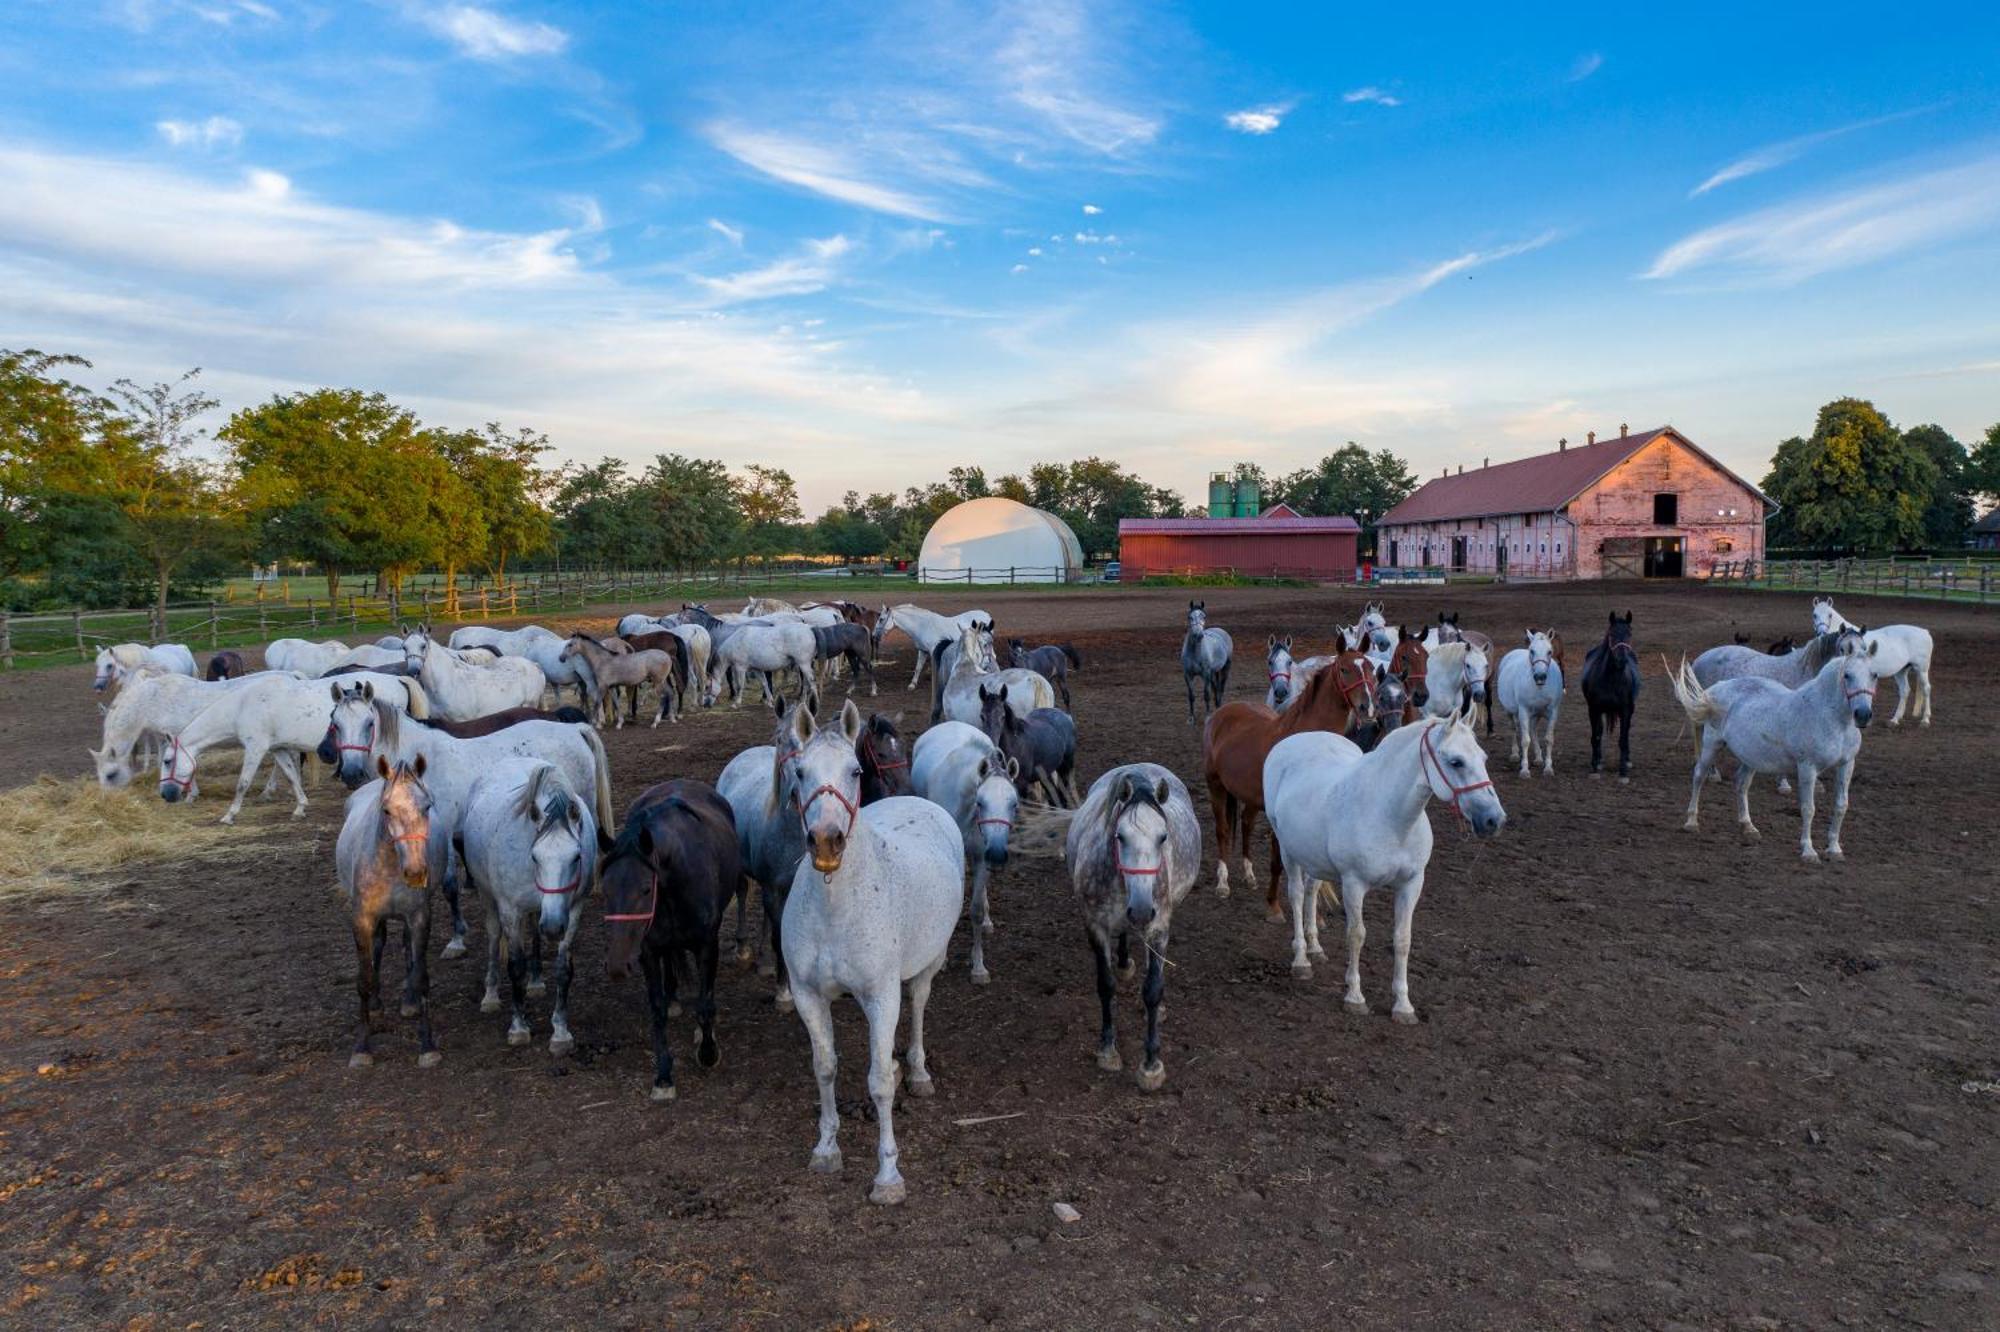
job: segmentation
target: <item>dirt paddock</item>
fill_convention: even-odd
[[[1756,642],[1807,631],[1807,599],[1686,587],[1580,586],[1392,592],[1390,617],[1413,623],[1450,607],[1500,641],[1553,622],[1578,660],[1611,609],[1633,608],[1646,671],[1631,785],[1587,779],[1587,717],[1573,685],[1561,717],[1554,779],[1496,776],[1511,819],[1497,840],[1477,844],[1433,803],[1438,847],[1416,923],[1410,980],[1420,1026],[1389,1022],[1387,899],[1371,899],[1365,1019],[1342,1013],[1339,951],[1303,985],[1288,976],[1290,928],[1265,921],[1260,893],[1214,898],[1212,833],[1201,885],[1176,914],[1165,1023],[1167,1088],[1145,1096],[1131,1078],[1142,1010],[1130,984],[1119,1000],[1126,1073],[1096,1068],[1093,974],[1060,862],[1015,860],[995,882],[989,988],[967,984],[963,925],[929,1011],[936,1098],[897,1107],[908,1204],[874,1209],[859,1010],[839,1009],[846,1174],[808,1174],[817,1105],[803,1027],[773,1010],[769,980],[724,964],[718,1069],[694,1065],[691,1017],[675,1021],[681,1099],[652,1105],[641,989],[606,982],[596,920],[586,926],[573,1001],[574,1057],[548,1056],[545,1000],[535,1003],[536,1044],[509,1049],[502,1017],[479,1014],[480,963],[435,963],[442,1066],[419,1070],[409,1022],[381,1036],[373,1070],[350,1070],[352,951],[331,888],[340,787],[322,778],[296,825],[287,798],[247,807],[268,838],[253,857],[155,864],[9,903],[13,926],[0,941],[0,1323],[46,1327],[326,1326],[1056,1328],[1995,1326],[2000,1313],[2000,929],[1996,931],[2000,614],[1909,602],[1843,605],[1855,620],[1921,622],[1937,635],[1937,725],[1867,732],[1840,866],[1799,862],[1795,806],[1763,782],[1753,797],[1764,841],[1739,845],[1720,786],[1701,834],[1679,831],[1693,753],[1659,663],[1747,632]],[[1188,725],[1176,656],[1185,593],[982,594],[1004,633],[1075,642],[1083,778],[1138,758],[1169,764],[1200,792],[1198,730]],[[83,667],[0,677],[0,744],[7,781],[87,773],[99,717]],[[768,735],[767,716],[749,707],[607,736],[619,805],[670,774],[713,779],[730,756]],[[1334,591],[1208,590],[1210,615],[1239,645],[1232,697],[1262,695],[1265,634],[1291,631],[1316,648],[1361,599]],[[876,706],[920,729],[907,640],[896,639]],[[212,792],[188,816],[221,812]]]

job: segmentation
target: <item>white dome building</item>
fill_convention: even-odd
[[[919,580],[956,583],[1067,582],[1077,578],[1085,561],[1080,544],[1068,525],[1054,515],[1010,499],[986,496],[961,503],[941,516],[926,535],[918,561]]]

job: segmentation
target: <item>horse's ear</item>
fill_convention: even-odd
[[[341,686],[337,680],[332,683],[330,691],[332,700],[336,705],[341,702],[343,696]]]
[[[1531,645],[1536,632],[1530,629],[1524,635],[1524,640],[1527,644]]]
[[[810,740],[815,730],[812,714],[809,708],[801,706],[793,709],[790,715],[790,726],[795,739],[802,745]]]
[[[1869,641],[1867,644],[1867,655],[1871,657],[1875,656],[1880,645],[1879,641]]]
[[[1293,635],[1287,635],[1282,642],[1283,647],[1288,653],[1291,649],[1293,644]]]
[[[1129,773],[1121,779],[1116,803],[1121,805],[1130,801],[1137,789],[1135,776]]]
[[[1155,802],[1164,808],[1170,797],[1171,791],[1167,780],[1163,777],[1157,781],[1154,790],[1154,796]]]
[[[361,685],[362,696],[364,700],[373,703],[375,695],[372,682],[368,681],[363,681]]]
[[[420,779],[424,777],[428,766],[426,757],[420,752],[415,757],[411,766],[414,775]]]
[[[385,780],[391,776],[391,769],[386,756],[378,754],[376,766],[378,775]]]
[[[863,728],[863,719],[855,703],[850,697],[844,705],[840,717],[840,723],[843,735],[850,744],[856,741],[861,735]]]

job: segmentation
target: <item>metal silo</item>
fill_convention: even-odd
[[[1262,510],[1260,483],[1254,478],[1239,479],[1235,484],[1235,516],[1246,518],[1256,517]]]
[[[1230,475],[1225,473],[1212,474],[1209,486],[1208,513],[1211,518],[1227,518],[1235,516],[1235,489]]]

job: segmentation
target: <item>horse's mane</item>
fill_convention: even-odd
[[[541,765],[524,786],[515,813],[535,824],[535,835],[538,839],[566,823],[578,810],[573,794],[551,765]],[[541,803],[546,793],[547,805]]]
[[[375,715],[377,741],[385,751],[393,752],[400,747],[400,730],[401,712],[381,696],[376,696],[370,702]]]
[[[1802,666],[1809,674],[1816,675],[1838,652],[1843,635],[1849,631],[1837,629],[1828,633],[1816,635],[1800,652]]]
[[[1448,671],[1455,667],[1462,667],[1465,659],[1473,645],[1463,640],[1446,643],[1442,642],[1428,650],[1428,662],[1433,667],[1440,667]]]

